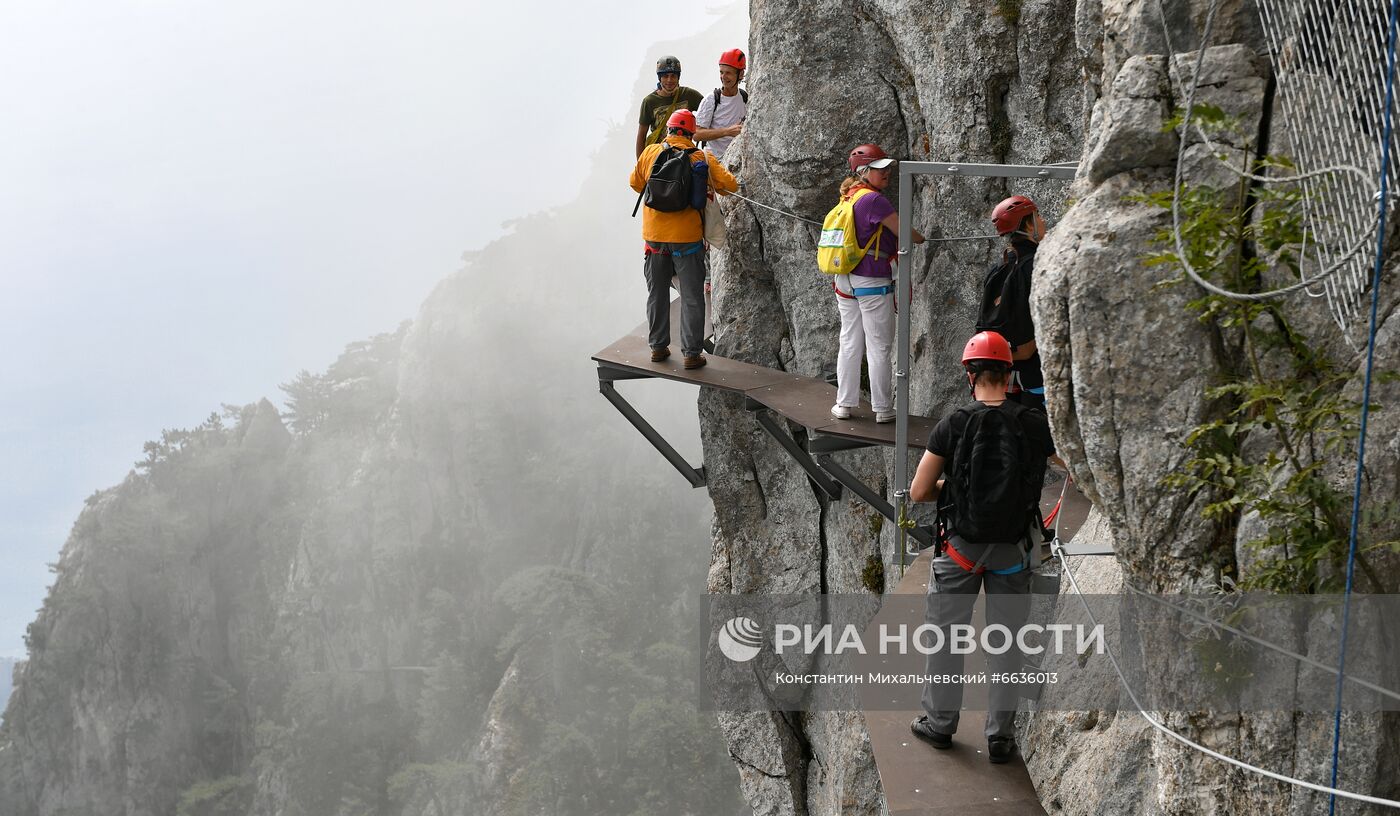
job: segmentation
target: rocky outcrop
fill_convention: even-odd
[[[871,140],[900,157],[971,162],[1053,163],[1078,156],[1084,105],[1072,1],[970,6],[964,3],[839,5],[765,0],[751,4],[751,109],[735,158],[748,196],[818,221],[834,201],[850,148]],[[861,580],[871,559],[895,570],[891,527],[853,496],[834,503],[815,495],[802,471],[760,431],[733,398],[706,392],[700,398],[707,473],[717,518],[709,591],[796,593],[880,591]],[[813,268],[814,227],[741,202],[728,207],[729,247],[716,267],[717,353],[808,376],[821,376],[834,362],[839,321],[829,284]],[[749,714],[720,718],[742,777],[745,796],[758,814],[880,813],[882,799],[862,720],[856,715]],[[983,272],[1001,251],[988,241],[928,244],[914,254],[912,410],[936,416],[965,398],[955,357],[972,328],[975,299]],[[1006,194],[1040,188],[988,179],[942,179],[917,183],[915,224],[930,237],[986,234],[985,215]],[[879,491],[888,488],[892,460],[877,451],[843,453],[842,463]]]
[[[1185,105],[1184,83],[1195,82],[1198,100],[1235,121],[1233,132],[1213,137],[1234,167],[1267,149],[1274,120],[1273,86],[1256,8],[1249,2],[1216,3],[1211,47],[1193,78],[1208,4],[1191,2],[875,3],[828,4],[767,0],[752,3],[754,65],[750,119],[732,157],[751,197],[816,220],[831,204],[849,147],[874,140],[903,158],[1041,164],[1082,159],[1073,190],[1042,183],[958,178],[919,181],[914,193],[916,225],[931,237],[979,234],[992,204],[1012,191],[1038,197],[1055,225],[1037,260],[1035,309],[1057,443],[1095,507],[1095,534],[1114,542],[1118,561],[1083,564],[1094,585],[1172,591],[1213,586],[1253,556],[1246,526],[1202,519],[1209,495],[1161,486],[1186,461],[1185,436],[1224,407],[1205,393],[1238,359],[1239,341],[1187,310],[1198,294],[1187,286],[1161,287],[1169,268],[1145,264],[1169,218],[1148,196],[1171,188],[1179,144],[1168,123]],[[877,557],[892,569],[892,536],[854,499],[826,502],[729,397],[701,395],[701,419],[716,522],[710,592],[868,591],[852,580],[862,559]],[[1323,802],[1315,794],[1242,774],[1157,735],[1136,715],[1086,712],[1071,717],[1042,714],[1027,722],[1028,763],[1051,813],[1311,813]],[[811,267],[814,227],[740,202],[727,207],[732,241],[716,267],[718,352],[771,367],[819,377],[835,357],[838,320],[828,284]],[[859,717],[841,721],[843,751],[832,754],[833,720],[825,715],[749,715],[721,718],[756,814],[879,813]],[[954,356],[971,330],[975,288],[998,251],[987,243],[957,242],[912,251],[912,410],[938,416],[964,398]],[[1324,780],[1328,728],[1312,715],[1203,716],[1172,714],[1167,724],[1241,759]],[[1349,720],[1353,750],[1343,787],[1386,795],[1397,764],[1393,717]],[[1239,177],[1192,134],[1183,154],[1187,182],[1218,187],[1236,185]],[[1392,496],[1397,484],[1397,447],[1373,431],[1367,497]],[[890,490],[891,460],[868,450],[842,460],[878,490]],[[1382,340],[1394,332],[1394,297],[1382,303]],[[1342,451],[1327,465],[1344,485],[1347,454]],[[1325,327],[1327,322],[1304,315],[1298,325]],[[1346,366],[1361,362],[1342,346]],[[1334,332],[1320,342],[1342,347]]]
[[[1186,592],[1213,587],[1255,555],[1245,542],[1259,535],[1258,526],[1207,521],[1200,511],[1217,496],[1163,488],[1163,478],[1182,469],[1188,452],[1180,443],[1192,429],[1223,410],[1206,392],[1234,368],[1242,352],[1237,337],[1192,315],[1185,302],[1201,296],[1192,285],[1164,286],[1171,272],[1141,260],[1159,250],[1158,235],[1170,225],[1170,214],[1144,197],[1171,188],[1177,153],[1176,135],[1163,133],[1164,115],[1185,106],[1181,77],[1190,82],[1197,54],[1178,55],[1171,83],[1163,56],[1134,56],[1125,61],[1108,94],[1096,104],[1086,163],[1074,191],[1077,201],[1041,248],[1034,300],[1055,435],[1079,484],[1105,514],[1126,579],[1142,589]],[[1314,813],[1326,800],[1306,790],[1259,780],[1137,726],[1115,733],[1074,734],[1076,719],[1042,715],[1031,730],[1038,737],[1080,748],[1032,763],[1043,798],[1059,804],[1067,814],[1113,811],[1117,788],[1083,789],[1079,781],[1103,772],[1100,756],[1106,751],[1124,758],[1126,766],[1156,769],[1128,781],[1143,800],[1134,813]],[[1312,780],[1325,779],[1330,752],[1330,715],[1286,712],[1214,717],[1173,712],[1166,724],[1230,756]],[[1259,152],[1258,138],[1268,138],[1268,66],[1243,45],[1211,47],[1203,57],[1196,103],[1215,106],[1240,123],[1234,139],[1221,139],[1227,162]],[[1348,722],[1349,755],[1343,788],[1384,795],[1400,757],[1386,742],[1393,717],[1358,717]],[[1185,150],[1186,183],[1229,188],[1238,185],[1237,174],[1195,139]],[[1315,305],[1295,302],[1288,307],[1300,325],[1321,326],[1328,345],[1340,346],[1337,330],[1305,312]],[[1126,160],[1117,145],[1139,144],[1139,161]],[[1378,450],[1384,471],[1395,467],[1389,451]],[[1341,804],[1345,812],[1364,812],[1354,804]],[[1344,472],[1345,453],[1332,466]],[[1108,718],[1117,726],[1128,714]]]

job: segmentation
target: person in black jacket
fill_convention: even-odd
[[[1044,384],[1029,301],[1036,249],[1047,231],[1034,201],[1018,195],[1005,199],[993,209],[992,219],[999,234],[1008,238],[1009,243],[1001,263],[990,270],[984,280],[976,330],[997,332],[1010,343],[1013,355],[1013,371],[1007,397],[1027,407],[1044,410]]]

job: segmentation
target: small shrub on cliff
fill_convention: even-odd
[[[1292,592],[1332,592],[1342,588],[1350,527],[1350,494],[1335,484],[1324,468],[1329,456],[1348,455],[1359,426],[1360,403],[1345,395],[1351,372],[1289,320],[1286,301],[1253,302],[1207,293],[1188,304],[1202,321],[1216,325],[1233,366],[1222,382],[1205,393],[1222,407],[1215,418],[1196,427],[1183,442],[1191,453],[1182,470],[1167,477],[1166,486],[1203,493],[1212,498],[1201,513],[1232,531],[1251,512],[1263,523],[1264,535],[1244,542],[1260,556],[1237,581],[1242,588]],[[1184,186],[1178,193],[1183,254],[1179,255],[1170,228],[1157,237],[1165,249],[1146,261],[1181,268],[1183,257],[1202,276],[1233,292],[1263,291],[1280,271],[1295,279],[1301,279],[1300,248],[1313,241],[1303,217],[1304,192],[1295,186],[1251,185],[1243,178],[1234,190]],[[1385,589],[1365,554],[1394,542],[1370,542],[1360,547],[1357,563],[1376,591]],[[1205,109],[1198,120],[1217,129],[1230,126],[1217,109]],[[1269,156],[1247,168],[1288,167],[1287,161]],[[1172,191],[1147,197],[1149,202],[1170,210]],[[1184,274],[1165,285],[1186,282]]]

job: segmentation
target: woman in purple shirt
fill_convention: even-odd
[[[871,401],[877,423],[887,423],[895,419],[891,374],[891,359],[895,326],[894,293],[891,277],[891,263],[896,252],[899,227],[898,214],[890,201],[881,194],[892,178],[894,161],[876,144],[863,144],[853,149],[847,158],[852,174],[841,183],[841,199],[856,197],[853,209],[858,243],[863,247],[880,231],[879,238],[850,274],[835,274],[833,282],[841,318],[840,348],[837,364],[837,401],[830,412],[835,419],[848,419],[860,400],[860,368],[862,355],[867,359],[871,388]],[[923,235],[915,229],[912,233],[914,243],[923,243]]]

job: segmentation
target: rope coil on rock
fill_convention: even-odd
[[[1184,272],[1197,285],[1216,295],[1240,301],[1257,302],[1276,299],[1302,290],[1313,297],[1326,296],[1333,307],[1334,319],[1345,335],[1346,325],[1346,311],[1327,290],[1315,295],[1310,289],[1319,283],[1328,284],[1335,274],[1350,266],[1366,247],[1375,233],[1378,221],[1373,219],[1359,237],[1343,255],[1311,277],[1302,277],[1298,282],[1265,292],[1251,293],[1231,291],[1208,281],[1192,266],[1186,256],[1180,232],[1180,194],[1182,183],[1187,130],[1194,127],[1209,151],[1229,171],[1239,177],[1262,183],[1297,183],[1341,173],[1356,176],[1370,189],[1371,175],[1355,165],[1336,164],[1288,176],[1263,176],[1238,169],[1219,157],[1220,149],[1200,126],[1192,121],[1196,92],[1219,1],[1212,0],[1208,8],[1193,73],[1189,84],[1181,77],[1174,58],[1176,54],[1162,0],[1158,0],[1159,18],[1168,50],[1168,77],[1175,75],[1178,86],[1186,98],[1186,109],[1181,123],[1172,199],[1172,232],[1177,258]]]

